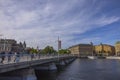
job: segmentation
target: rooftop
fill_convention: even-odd
[[[77,46],[91,46],[91,44],[76,44],[78,45],[74,45],[70,47],[69,48]]]

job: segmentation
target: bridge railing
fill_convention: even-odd
[[[46,55],[36,54],[0,54],[0,65],[9,64],[21,62],[30,61],[38,60],[43,59],[57,58],[58,58],[58,55],[56,55],[50,54],[52,55],[48,54]],[[59,57],[64,57],[71,56],[75,56],[70,54],[66,54],[64,55],[59,55]]]

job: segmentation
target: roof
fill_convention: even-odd
[[[104,46],[109,46],[114,47],[114,46],[107,44],[102,44]],[[100,46],[101,44],[98,45],[93,45],[96,46]]]
[[[91,44],[76,44],[78,45],[74,45],[70,47],[68,48],[70,48],[78,46],[91,46]]]

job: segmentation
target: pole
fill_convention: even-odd
[[[0,40],[1,43],[2,37]],[[0,34],[0,36],[2,36],[2,34]],[[0,51],[1,53],[1,48]]]
[[[6,48],[6,39],[4,37],[4,51],[7,51],[5,50]]]
[[[58,37],[58,61],[59,59],[59,35]]]
[[[3,42],[4,40],[3,49],[5,52],[6,43],[5,45],[6,39],[4,37]],[[0,36],[3,36],[1,33]]]

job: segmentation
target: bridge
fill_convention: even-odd
[[[37,78],[35,74],[35,70],[39,71],[40,70],[57,70],[60,66],[64,66],[64,65],[68,64],[74,60],[75,60],[76,56],[72,55],[48,55],[32,54],[3,54],[5,55],[0,55],[0,80],[37,80]]]

